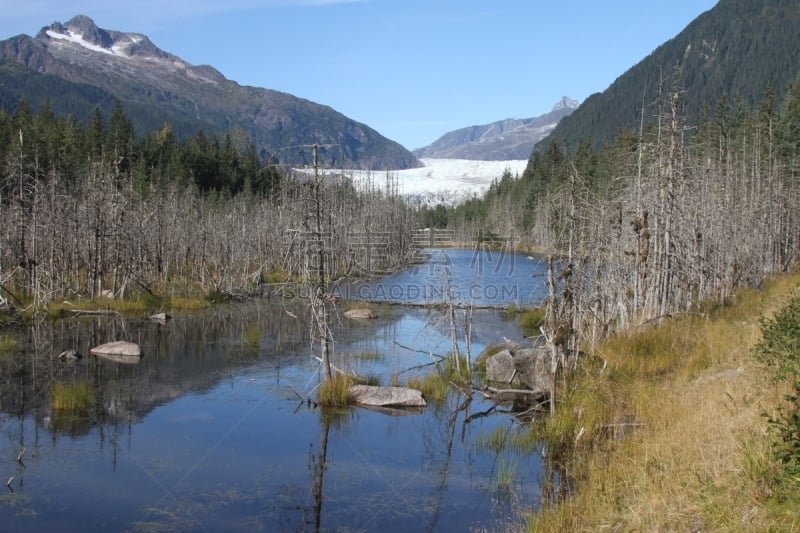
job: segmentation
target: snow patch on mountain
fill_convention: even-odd
[[[50,38],[68,41],[79,45],[92,51],[112,55],[123,55],[127,57],[119,47],[105,48],[85,40],[83,36],[75,33],[68,29],[66,33],[60,33],[53,30],[47,30],[46,33]]]

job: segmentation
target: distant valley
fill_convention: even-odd
[[[408,201],[420,205],[456,205],[481,193],[507,169],[514,174],[522,173],[535,143],[550,133],[559,121],[577,108],[579,102],[563,96],[548,113],[532,118],[502,120],[484,125],[466,127],[447,133],[430,145],[411,152],[365,125],[352,120],[331,108],[274,90],[241,86],[208,65],[194,66],[154,45],[145,35],[98,28],[90,17],[79,15],[64,23],[56,22],[43,28],[34,38],[23,34],[0,42],[0,106],[11,111],[22,98],[36,109],[47,103],[55,114],[70,114],[85,122],[98,110],[108,117],[118,102],[130,117],[137,132],[145,133],[157,130],[167,122],[178,137],[186,139],[203,132],[209,135],[239,131],[253,144],[262,159],[299,167],[311,165],[309,145],[318,144],[321,167],[357,170],[356,175],[391,169]]]

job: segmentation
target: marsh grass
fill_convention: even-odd
[[[375,351],[367,351],[365,352],[361,352],[351,355],[352,358],[357,360],[371,362],[381,362],[385,361],[385,357],[379,353]]]
[[[445,379],[443,375],[437,372],[433,372],[422,376],[409,377],[406,386],[420,391],[425,399],[429,401],[440,402],[445,400],[451,388],[450,383]]]
[[[201,297],[183,296],[170,296],[167,302],[165,302],[163,307],[175,311],[198,311],[208,309],[211,305],[207,299]]]
[[[516,479],[516,475],[517,465],[515,461],[507,459],[503,456],[499,456],[497,465],[495,485],[498,495],[504,498],[509,498],[512,494],[514,483]]]
[[[58,411],[76,416],[84,417],[89,415],[91,408],[94,403],[94,393],[89,383],[85,382],[70,383],[56,382],[53,386],[51,400],[51,405],[53,409]]]
[[[260,349],[261,330],[258,325],[252,325],[243,330],[241,337],[242,337],[242,345],[245,349],[256,350]]]
[[[538,335],[540,332],[540,327],[543,323],[545,316],[545,308],[534,308],[524,311],[519,315],[518,322],[524,335]]]
[[[760,337],[759,316],[772,314],[786,302],[790,289],[800,284],[800,275],[773,280],[763,291],[740,291],[725,305],[708,306],[692,316],[671,319],[660,325],[618,335],[599,347],[596,354],[607,363],[602,373],[599,366],[585,365],[581,374],[562,391],[555,416],[534,427],[533,434],[552,450],[558,450],[566,459],[576,489],[569,498],[528,517],[528,531],[677,531],[684,530],[735,531],[800,530],[800,484],[781,477],[770,457],[765,414],[774,411],[786,391],[770,381],[768,373],[749,352]]]
[[[296,283],[300,282],[299,276],[291,274],[287,271],[283,269],[277,269],[271,271],[262,273],[262,282],[266,284],[273,284]]]
[[[503,350],[506,347],[504,343],[488,345],[475,359],[475,370],[480,375],[485,375],[486,369],[486,363],[487,359]]]
[[[179,296],[156,297],[145,293],[137,297],[122,299],[103,299],[54,302],[49,303],[44,310],[46,314],[52,318],[59,318],[71,315],[73,311],[109,310],[128,315],[142,314],[158,310],[177,311],[196,311],[209,308],[211,304],[207,298],[203,297]],[[31,307],[29,314],[34,313]]]
[[[10,337],[3,335],[0,338],[0,355],[13,353],[17,348],[17,341]]]
[[[465,385],[471,382],[471,369],[465,356],[459,356],[457,362],[451,353],[444,361],[442,369],[442,374],[445,379],[452,382],[457,385]]]
[[[331,379],[321,382],[317,391],[317,401],[320,406],[324,408],[334,408],[348,406],[350,403],[350,388],[358,382],[350,375],[335,373]]]
[[[355,383],[362,385],[375,386],[381,386],[381,377],[376,374],[363,374],[365,375],[360,375],[356,378],[354,378]]]
[[[497,455],[506,449],[508,445],[510,432],[507,427],[498,427],[487,434],[481,434],[476,438],[475,445],[477,449],[483,451]]]

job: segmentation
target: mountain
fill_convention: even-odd
[[[57,22],[41,29],[35,38],[23,34],[0,42],[0,105],[9,110],[23,97],[36,108],[47,101],[54,113],[72,113],[77,118],[88,119],[97,107],[109,114],[118,100],[139,131],[153,131],[169,121],[176,134],[187,138],[201,130],[207,133],[225,132],[237,127],[242,129],[264,157],[273,156],[287,163],[309,163],[298,160],[297,145],[321,145],[320,156],[326,165],[373,169],[401,169],[421,166],[420,162],[404,147],[329,107],[274,90],[238,85],[209,65],[194,66],[158,48],[145,35],[100,29],[89,17],[78,15],[64,24]]]
[[[497,161],[528,159],[535,144],[550,133],[559,121],[578,107],[578,102],[565,96],[554,105],[550,112],[537,117],[525,119],[507,119],[489,124],[467,127],[447,133],[428,146],[412,151],[418,158],[440,158]]]
[[[800,0],[720,0],[716,6],[699,16],[675,37],[660,46],[640,62],[621,75],[605,91],[590,96],[568,117],[561,121],[548,137],[537,144],[544,147],[550,139],[565,143],[570,147],[576,147],[581,140],[589,139],[596,148],[611,140],[622,130],[638,132],[643,103],[646,107],[644,119],[650,119],[657,112],[651,104],[657,100],[660,79],[665,91],[669,91],[676,66],[680,68],[679,80],[688,125],[698,124],[705,107],[712,113],[722,98],[727,97],[731,103],[738,101],[750,109],[763,100],[768,89],[772,89],[777,101],[781,101],[787,86],[797,80],[800,66]]]

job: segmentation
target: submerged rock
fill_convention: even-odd
[[[141,348],[138,344],[125,341],[114,341],[92,348],[89,352],[96,356],[102,357],[115,362],[129,364],[139,363],[143,354]]]
[[[344,315],[349,318],[356,319],[370,319],[378,317],[371,309],[365,308],[359,308],[357,309],[352,309],[344,312]]]
[[[425,407],[427,404],[419,390],[403,387],[388,387],[361,385],[356,385],[350,388],[350,395],[351,399],[355,404],[360,405],[379,407]]]
[[[78,351],[74,350],[66,350],[57,355],[58,358],[63,361],[80,359],[82,356]]]

